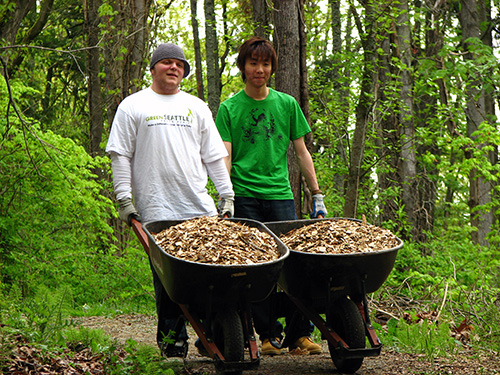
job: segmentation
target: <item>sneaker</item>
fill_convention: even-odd
[[[204,357],[210,357],[209,353],[208,352],[199,338],[195,341],[195,346],[197,349],[199,354]]]
[[[304,351],[308,351],[311,354],[319,354],[323,351],[322,350],[321,346],[313,342],[311,338],[307,336],[304,336],[295,341],[294,345],[289,349],[299,348]]]
[[[272,355],[270,356],[278,355],[282,354],[281,345],[281,340],[278,338],[273,339],[275,340],[265,339],[263,340],[261,350],[261,354],[264,355]]]
[[[163,342],[160,346],[160,349],[163,356],[168,357],[179,357],[183,358],[186,357],[188,350],[188,342],[183,340],[176,341],[174,345],[170,344],[163,344]]]

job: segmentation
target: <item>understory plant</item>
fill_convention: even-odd
[[[378,332],[384,337],[385,343],[399,350],[422,353],[429,356],[440,355],[464,348],[473,348],[500,352],[500,317],[498,313],[500,306],[500,295],[499,276],[500,264],[495,249],[475,246],[471,243],[451,241],[442,238],[426,244],[425,252],[421,247],[411,243],[405,243],[403,248],[399,250],[393,270],[383,287],[370,297],[375,308],[372,312]],[[378,317],[386,315],[382,321],[376,317],[378,309]]]

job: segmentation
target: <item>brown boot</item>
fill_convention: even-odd
[[[271,355],[271,356],[283,354],[281,348],[278,348],[274,346],[270,340],[271,339],[264,339],[262,343],[261,352],[262,355]],[[275,339],[279,345],[281,340],[278,338]]]
[[[308,351],[311,354],[319,354],[323,351],[322,350],[321,346],[313,342],[311,338],[307,336],[304,336],[295,341],[294,345],[290,348],[292,350],[296,348],[299,348],[304,351]]]

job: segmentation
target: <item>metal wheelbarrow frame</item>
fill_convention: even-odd
[[[189,321],[210,357],[214,360],[217,371],[224,374],[241,374],[242,371],[257,368],[260,362],[260,356],[254,332],[251,314],[251,303],[265,299],[275,289],[285,260],[289,254],[288,248],[279,240],[277,236],[260,222],[246,219],[224,219],[239,222],[258,229],[271,235],[276,242],[281,255],[279,259],[273,261],[249,265],[217,265],[192,262],[173,257],[158,246],[151,233],[157,233],[168,227],[181,223],[184,220],[151,222],[142,225],[134,219],[132,223],[133,229],[148,254],[155,269],[168,295],[181,309],[185,319]],[[248,348],[248,359],[244,360],[244,348]]]
[[[392,271],[398,250],[404,245],[398,237],[399,244],[394,248],[381,251],[345,254],[320,254],[300,252],[289,248],[290,253],[281,272],[278,285],[302,313],[307,318],[316,326],[328,343],[331,357],[338,370],[345,373],[353,373],[360,368],[365,357],[380,355],[382,345],[370,321],[368,303],[366,295],[379,289]],[[316,219],[272,222],[263,223],[279,237],[294,229],[309,225],[322,220],[338,220],[339,218]],[[365,336],[368,340],[370,347],[366,349]],[[325,319],[319,314],[325,314]],[[285,346],[290,344],[285,340]],[[356,219],[347,220],[360,221]]]

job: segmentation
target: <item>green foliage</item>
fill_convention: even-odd
[[[62,335],[65,345],[69,348],[78,349],[82,347],[90,348],[94,354],[102,352],[112,348],[116,348],[116,344],[103,330],[97,329],[91,329],[84,327],[71,327],[62,331]]]
[[[455,354],[459,349],[461,345],[452,338],[449,324],[445,323],[436,323],[423,320],[417,323],[410,324],[403,320],[390,319],[387,323],[385,331],[379,324],[374,323],[374,327],[377,331],[379,337],[384,344],[398,351],[419,354],[424,354],[429,361],[440,356],[444,357]]]
[[[57,358],[67,353],[67,349],[75,352],[79,352],[86,348],[90,349],[93,355],[97,356],[100,363],[105,365],[107,374],[174,374],[183,365],[179,362],[173,363],[162,360],[157,348],[138,344],[131,339],[124,347],[108,336],[104,331],[91,329],[75,325],[72,316],[74,312],[69,290],[65,288],[54,290],[42,288],[31,298],[20,298],[11,287],[11,295],[3,294],[0,303],[0,369],[4,368],[7,363],[15,342],[21,340],[32,347],[41,349],[44,353],[44,361]],[[123,350],[127,354],[124,359]],[[17,339],[13,340],[14,335]]]
[[[499,307],[500,284],[498,276],[500,272],[500,261],[497,256],[497,251],[489,248],[481,248],[462,240],[461,242],[442,237],[433,241],[423,249],[421,245],[406,243],[398,253],[394,268],[384,286],[373,295],[378,301],[392,300],[419,302],[415,306],[410,305],[405,308],[411,313],[434,312],[441,316],[438,322],[421,323],[422,327],[406,327],[407,323],[399,322],[396,328],[383,333],[395,337],[385,339],[404,350],[405,342],[399,342],[406,338],[411,345],[411,336],[418,337],[419,331],[422,335],[422,341],[413,338],[413,345],[424,351],[432,348],[432,340],[442,340],[445,336],[446,329],[459,326],[463,320],[473,327],[468,345],[478,348],[500,349],[500,341],[497,333],[500,326],[500,317],[496,313]],[[447,350],[454,346],[450,343],[435,343]]]
[[[11,322],[12,325],[17,324],[19,330],[27,333],[27,338],[32,342],[36,342],[46,344],[60,344],[62,340],[61,334],[62,329],[70,325],[69,321],[64,318],[67,317],[68,308],[67,304],[69,299],[66,295],[70,292],[66,289],[53,291],[50,291],[44,288],[40,288],[41,290],[34,297],[29,299],[23,304],[23,308],[20,312],[22,313],[22,319]]]
[[[68,354],[68,349],[76,353],[88,348],[94,356],[93,360],[97,360],[104,366],[106,374],[115,375],[142,374],[175,375],[182,367],[182,362],[168,362],[162,359],[157,348],[139,344],[132,340],[127,341],[126,345],[122,346],[102,331],[83,327],[59,327],[51,332],[58,338],[57,342],[53,338],[48,341],[49,335],[41,341],[42,334],[38,329],[42,327],[40,325],[22,329],[13,330],[11,326],[6,326],[0,329],[0,370],[8,367],[8,358],[13,347],[10,343],[14,342],[11,337],[16,334],[18,341],[21,334],[23,341],[32,347],[40,350],[43,354],[43,362],[49,362],[54,361],[61,357]]]
[[[112,370],[110,374],[122,375],[129,374],[145,374],[168,375],[175,375],[182,368],[182,364],[180,361],[174,362],[168,362],[163,360],[156,348],[142,345],[138,345],[133,340],[129,340],[125,349],[129,354],[121,365],[117,366],[116,370]]]
[[[50,131],[42,131],[38,123],[31,118],[19,118],[11,111],[8,117],[0,117],[0,131],[4,136],[0,143],[0,182],[2,189],[0,200],[0,272],[3,292],[8,294],[16,292],[22,297],[31,298],[45,288],[52,289],[65,288],[71,292],[69,298],[78,306],[99,304],[106,300],[118,307],[124,302],[137,305],[148,311],[151,307],[151,283],[149,279],[149,264],[144,251],[138,251],[135,242],[130,250],[125,248],[121,257],[115,257],[117,249],[112,241],[114,231],[109,222],[112,216],[116,215],[113,203],[103,192],[110,188],[105,180],[98,180],[93,172],[97,169],[108,172],[109,158],[91,158],[84,149],[69,138],[64,138]],[[10,81],[14,95],[21,95],[30,89],[16,81]],[[0,85],[0,108],[7,108],[6,101],[8,97],[5,85]],[[102,285],[103,275],[108,275],[109,281]]]

